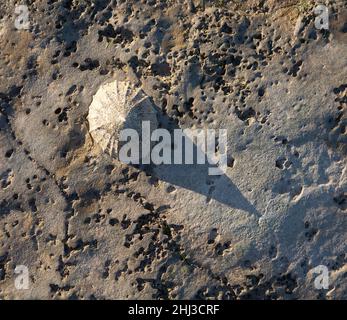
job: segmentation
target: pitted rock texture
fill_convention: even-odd
[[[267,1],[206,1],[205,11],[196,2],[196,10],[189,10],[189,1],[130,0],[23,1],[29,8],[30,26],[29,30],[17,30],[14,25],[16,1],[6,1],[0,9],[0,299],[347,299],[346,271],[347,185],[346,161],[347,55],[347,1],[327,1],[330,13],[329,31],[315,29],[313,8],[320,2],[307,0]],[[118,162],[97,148],[89,135],[87,115],[93,97],[101,85],[116,79],[129,80],[138,83],[160,111],[179,128],[228,128],[228,169],[225,176],[192,176],[181,185],[160,178],[171,172],[147,172]],[[330,270],[329,289],[315,289],[312,268],[325,265]],[[15,289],[15,268],[19,265],[27,266],[29,273],[29,290]]]

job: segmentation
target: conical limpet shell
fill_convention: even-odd
[[[137,88],[129,82],[116,80],[102,85],[95,94],[89,109],[89,113],[87,119],[89,123],[89,131],[94,141],[100,146],[103,151],[111,156],[116,158],[118,154],[120,131],[125,128],[134,129],[138,132],[141,142],[141,131],[143,121],[150,121],[151,131],[156,129],[158,125],[157,115],[154,106],[149,97],[145,94],[141,88]]]

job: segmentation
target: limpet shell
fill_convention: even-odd
[[[158,126],[157,114],[150,98],[144,93],[142,89],[133,85],[127,81],[120,81],[117,80],[101,85],[95,95],[89,108],[89,113],[87,119],[89,123],[89,131],[94,141],[100,146],[103,151],[113,157],[117,157],[120,145],[119,140],[120,131],[125,128],[134,129],[138,132],[141,142],[141,131],[143,121],[150,121],[151,131],[156,129]]]

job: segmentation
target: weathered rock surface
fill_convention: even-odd
[[[347,185],[346,165],[347,49],[347,1],[334,1],[330,6],[330,30],[321,32],[314,27],[313,1],[237,1],[218,7],[223,1],[207,1],[203,12],[196,3],[195,13],[190,13],[184,1],[79,1],[75,0],[29,2],[30,30],[18,30],[14,27],[15,1],[7,1],[0,9],[0,299],[131,299],[307,299],[347,299],[346,271]],[[183,186],[118,162],[96,148],[88,132],[87,116],[92,99],[101,85],[117,78],[137,82],[160,110],[181,128],[228,128],[229,168],[223,177],[187,177]],[[329,289],[316,290],[312,268],[325,265],[330,270]],[[14,269],[17,265],[27,266],[30,274],[29,290],[16,290]]]

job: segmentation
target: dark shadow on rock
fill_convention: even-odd
[[[227,175],[223,174],[219,176],[210,176],[208,173],[209,165],[207,164],[202,165],[198,164],[188,165],[183,164],[181,165],[173,165],[165,165],[153,166],[151,171],[152,175],[165,182],[196,192],[205,196],[207,200],[212,199],[233,208],[243,210],[260,218],[261,216],[254,206],[246,199],[235,185],[229,178]]]
[[[213,199],[230,207],[241,210],[260,218],[261,214],[257,210],[243,195],[226,174],[219,175],[215,176],[209,175],[209,168],[214,167],[208,161],[206,154],[205,157],[205,164],[198,164],[196,155],[198,147],[194,142],[193,146],[194,158],[193,164],[178,164],[164,164],[156,165],[152,163],[148,165],[133,165],[137,168],[158,179],[179,187],[187,189],[206,196],[206,203]],[[173,130],[180,129],[177,122],[164,113],[154,104],[160,128],[167,129],[170,133],[173,138]],[[140,124],[134,124],[132,115],[127,116],[132,119],[131,124],[126,122],[124,128],[131,128],[131,126],[139,128]],[[171,147],[171,163],[173,163],[173,150],[174,146],[172,142]],[[185,144],[181,145],[184,149]]]

